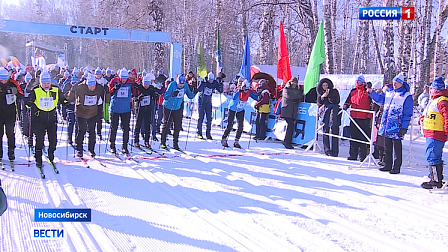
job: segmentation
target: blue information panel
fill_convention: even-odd
[[[34,213],[33,220],[35,222],[91,222],[91,209],[34,209]]]

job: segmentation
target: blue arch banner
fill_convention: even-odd
[[[122,40],[146,42],[152,42],[171,43],[171,34],[167,32],[138,30],[129,30],[94,26],[72,25],[55,24],[20,21],[0,19],[0,31],[5,32],[36,34],[60,36],[84,38],[110,40]]]

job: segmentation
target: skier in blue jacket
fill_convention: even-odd
[[[216,90],[220,93],[222,93],[222,86],[216,81],[213,73],[209,72],[206,80],[201,82],[198,87],[198,107],[199,117],[197,127],[197,133],[199,139],[203,139],[202,132],[202,125],[204,118],[205,114],[207,122],[206,125],[206,138],[212,141],[211,132],[212,110],[212,95],[214,90]]]
[[[179,132],[182,124],[182,119],[183,117],[181,107],[181,103],[182,105],[185,93],[189,99],[193,99],[195,95],[190,89],[186,82],[185,76],[182,73],[177,79],[177,80],[170,83],[164,95],[163,108],[163,122],[161,138],[161,148],[167,149],[166,142],[167,134],[169,130],[170,125],[174,122],[173,144],[173,149],[180,150],[178,143]]]

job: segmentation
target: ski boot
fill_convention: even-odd
[[[53,163],[54,157],[54,152],[50,151],[48,154],[48,158],[51,163]]]
[[[222,139],[221,142],[222,146],[226,148],[229,147],[229,146],[226,139]]]
[[[155,135],[154,137],[153,135],[152,140],[158,142],[159,141],[157,137]]]
[[[110,152],[115,155],[116,154],[116,150],[115,145],[110,145]]]
[[[168,149],[165,143],[162,143],[161,145],[161,149],[163,149],[167,150]]]
[[[89,154],[93,157],[91,158],[95,158],[96,154],[94,150],[89,150]]]
[[[140,145],[139,142],[135,142],[134,147],[138,148],[139,150],[141,147]]]
[[[205,138],[200,134],[198,134],[198,139],[204,140],[203,139]]]
[[[235,139],[233,146],[236,148],[241,149],[241,145],[239,144],[239,140]]]
[[[210,133],[207,133],[206,136],[207,140],[213,140],[213,139]]]
[[[145,147],[149,149],[151,149],[152,148],[149,142],[145,142]]]
[[[126,155],[129,155],[129,151],[128,151],[127,147],[123,147],[122,149],[122,153]]]
[[[10,151],[12,150],[8,150],[8,157],[10,161],[14,161],[15,159],[14,150]]]
[[[83,157],[83,151],[81,150],[77,150],[77,154],[76,152],[77,157],[81,157],[79,158]]]
[[[179,143],[173,143],[173,149],[180,151],[181,150],[178,144]]]

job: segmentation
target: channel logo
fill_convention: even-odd
[[[359,19],[362,20],[415,20],[415,7],[359,7]]]
[[[65,239],[67,238],[67,234],[65,228],[61,228],[57,227],[59,228],[32,228],[32,232],[31,235],[32,239],[41,240],[56,239],[60,240],[61,239]]]

